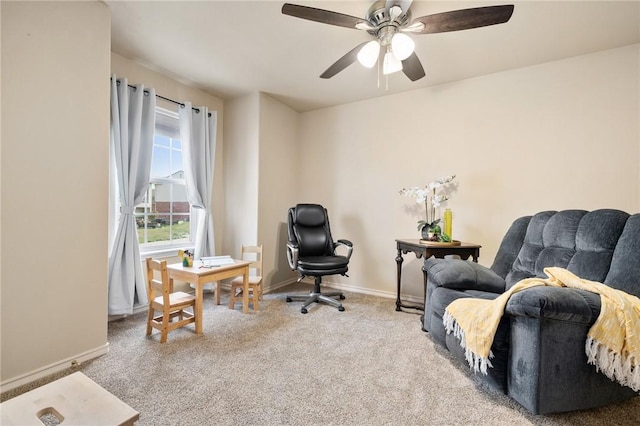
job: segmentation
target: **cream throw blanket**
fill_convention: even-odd
[[[493,356],[490,350],[498,325],[510,296],[515,293],[534,286],[551,286],[583,289],[601,295],[601,313],[588,332],[585,349],[589,363],[596,366],[597,371],[601,371],[609,378],[636,391],[640,391],[640,299],[634,296],[607,286],[601,283],[581,279],[565,269],[557,267],[544,268],[548,279],[536,278],[524,279],[494,300],[468,298],[458,299],[447,306],[443,319],[447,333],[452,333],[460,340],[470,367],[487,375],[487,366],[492,367],[490,360]]]

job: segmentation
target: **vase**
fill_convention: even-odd
[[[424,240],[430,240],[433,236],[434,234],[432,230],[430,230],[426,227],[423,227],[421,231],[421,238]]]

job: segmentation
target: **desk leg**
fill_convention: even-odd
[[[203,307],[203,289],[204,283],[196,282],[195,297],[196,295],[195,308],[195,324],[196,334],[202,334]]]
[[[246,266],[243,271],[243,312],[244,314],[248,313],[249,297],[249,268],[250,267]]]
[[[401,281],[402,267],[403,259],[402,252],[399,248],[398,250],[396,259],[397,267],[397,290],[396,307],[396,311],[401,311],[401,301],[400,297],[401,289]]]

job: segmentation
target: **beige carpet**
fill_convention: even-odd
[[[240,304],[232,311],[226,305],[214,306],[211,295],[205,300],[204,335],[196,336],[190,326],[170,333],[167,344],[160,344],[157,332],[150,338],[145,337],[145,315],[137,315],[109,323],[110,353],[77,368],[3,394],[2,401],[78,369],[141,413],[138,425],[330,425],[596,425],[640,425],[640,398],[599,409],[548,416],[532,416],[508,397],[481,386],[465,366],[450,359],[447,352],[437,347],[421,329],[418,315],[396,312],[394,300],[346,292],[345,313],[325,305],[313,305],[305,316],[299,312],[300,302],[285,303],[286,292],[309,290],[309,286],[296,285],[265,296],[260,311],[242,315]]]

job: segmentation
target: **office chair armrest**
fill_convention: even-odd
[[[351,241],[344,239],[340,239],[335,242],[334,243],[334,250],[339,246],[345,246],[347,249],[346,257],[348,261],[349,260],[352,254],[353,250],[353,245]]]
[[[292,270],[296,270],[298,261],[299,247],[297,243],[291,241],[287,243],[287,257],[289,265]]]

